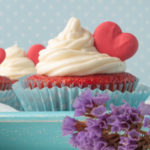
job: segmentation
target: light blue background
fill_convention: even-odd
[[[141,82],[148,84],[150,84],[150,20],[150,0],[0,0],[0,47],[6,48],[16,43],[27,51],[29,47],[33,44],[37,43],[41,43],[46,46],[48,40],[56,36],[64,27],[70,17],[74,16],[80,18],[83,26],[93,32],[96,27],[102,22],[109,20],[117,22],[125,32],[130,32],[136,35],[139,41],[139,49],[135,56],[127,61],[127,71],[131,72],[140,78]]]

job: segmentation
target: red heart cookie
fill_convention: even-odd
[[[46,48],[42,45],[40,44],[34,44],[36,45],[32,45],[29,49],[27,55],[27,57],[33,61],[35,65],[39,62],[38,58],[39,56],[39,52],[44,49]]]
[[[4,50],[5,49],[0,48],[0,63],[2,63],[6,56],[6,54]]]
[[[123,61],[129,58],[135,54],[138,48],[138,41],[135,36],[129,33],[123,33],[119,26],[116,23],[108,21],[99,25],[96,29],[94,33],[94,42],[95,46],[100,53],[105,53],[111,56],[120,58]]]

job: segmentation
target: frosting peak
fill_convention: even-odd
[[[67,39],[75,38],[75,36],[71,37],[72,36],[67,37],[66,35],[68,35],[69,34],[70,36],[70,33],[76,34],[75,30],[76,31],[80,31],[81,34],[82,32],[82,28],[80,26],[80,20],[72,17],[67,24],[65,28],[62,33],[59,34],[61,38],[61,34],[63,38],[66,36],[66,40]],[[79,35],[79,32],[78,33]]]
[[[96,51],[95,47],[93,45],[94,42],[93,37],[91,33],[85,29],[81,27],[80,22],[80,20],[75,18],[71,18],[65,28],[56,38],[52,39],[48,42],[48,46],[47,49],[58,48],[65,48],[75,50],[83,50],[83,49],[88,51],[89,49],[90,47],[91,49]]]
[[[125,69],[125,63],[120,60],[120,59],[115,57],[111,57],[106,54],[102,54],[98,52],[94,45],[93,35],[88,31],[86,29],[82,28],[80,24],[80,20],[75,18],[71,18],[63,31],[55,38],[50,40],[46,49],[40,52],[39,61],[39,62],[36,67],[37,69],[37,73],[40,74],[44,74],[50,76],[79,76],[93,74],[110,73],[114,73],[123,72]]]
[[[36,71],[35,67],[33,62],[25,56],[25,54],[24,50],[20,48],[16,45],[14,45],[6,49],[6,57],[4,61],[0,65],[0,75],[6,76],[10,78],[12,80],[16,80],[21,77],[28,74],[35,73]]]
[[[5,51],[6,51],[6,58],[11,58],[14,57],[12,58],[21,57],[25,57],[25,53],[23,49],[19,48],[17,44],[16,44],[12,46],[7,48]]]
[[[61,32],[58,36],[59,39],[64,39],[68,40],[80,38],[84,33],[83,30],[85,30],[81,28],[80,24],[80,20],[75,18],[71,18],[63,31],[64,32]]]

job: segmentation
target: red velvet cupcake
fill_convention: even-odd
[[[39,52],[39,61],[36,65],[37,74],[23,78],[17,83],[13,86],[15,91],[24,107],[25,110],[39,110],[37,111],[44,110],[72,110],[72,104],[76,96],[88,88],[90,88],[94,94],[97,92],[101,93],[105,92],[109,92],[112,97],[116,96],[115,93],[119,93],[118,100],[115,100],[115,102],[122,101],[122,95],[125,95],[130,92],[134,91],[138,81],[136,77],[130,74],[125,72],[126,67],[125,60],[129,58],[136,52],[138,45],[137,39],[131,34],[127,33],[122,33],[121,29],[115,23],[109,22],[104,23],[97,27],[93,35],[88,31],[81,27],[79,19],[71,18],[68,23],[64,30],[55,38],[50,40],[47,47],[43,50]],[[32,59],[35,55],[33,50],[33,54],[29,52]],[[122,91],[126,94],[122,94]]]
[[[0,76],[0,103],[7,104],[5,105],[10,105],[10,106],[15,108],[16,109],[23,109],[20,107],[20,103],[18,103],[18,100],[12,88],[12,84],[10,79],[6,77],[2,76]]]
[[[11,89],[11,80],[9,78],[2,76],[0,76],[0,90],[2,91]],[[0,48],[0,62],[1,64],[4,60],[6,56],[6,54],[4,50],[5,49]]]
[[[112,22],[105,22],[97,27],[94,33],[94,37],[86,30],[80,26],[80,21],[75,18],[71,18],[63,32],[62,32],[54,39],[50,40],[46,49],[40,52],[39,61],[36,67],[37,71],[37,75],[28,78],[29,83],[31,88],[37,87],[42,88],[46,85],[49,89],[55,85],[58,87],[66,86],[69,87],[77,87],[84,88],[89,87],[92,89],[98,88],[102,90],[108,89],[112,91],[116,90],[120,90],[122,92],[127,91],[132,92],[136,85],[137,81],[136,77],[130,74],[125,72],[126,65],[124,61],[133,55],[136,51],[138,46],[138,42],[136,38],[131,34],[127,33],[123,33],[118,25]]]
[[[18,104],[18,102],[17,98],[12,89],[12,85],[11,81],[8,77],[2,76],[0,76],[0,103],[3,103],[11,106],[16,108],[17,109],[19,108],[16,106],[20,106]],[[4,50],[5,49],[0,48],[0,63],[2,63],[5,58],[6,54]]]
[[[9,78],[10,79],[11,79],[13,85],[16,81],[18,81],[19,78],[29,74],[32,74],[36,72],[35,66],[33,62],[27,57],[26,56],[25,51],[16,45],[12,45],[14,46],[9,47],[5,50],[6,52],[6,57],[2,63],[1,62],[0,69],[0,74],[1,76],[5,76]]]

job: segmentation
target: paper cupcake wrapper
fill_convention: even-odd
[[[21,106],[19,101],[18,100],[18,99],[13,90],[8,90],[2,91],[1,89],[0,94],[0,103],[6,104],[13,107],[14,108],[19,110],[23,110]]]
[[[28,84],[27,77],[29,76],[21,78],[17,83],[13,84],[13,89],[19,100],[21,105],[25,111],[69,111],[73,110],[72,106],[74,99],[78,96],[83,92],[89,88],[71,87],[63,86],[60,88],[54,85],[52,88],[49,88],[45,87],[41,89],[37,88],[30,89]],[[112,103],[116,105],[120,105],[124,102],[122,101],[125,100],[131,105],[135,107],[139,106],[138,105],[141,101],[145,101],[150,94],[150,88],[144,85],[139,84],[135,90],[135,91],[131,93],[127,91],[123,93],[117,90],[113,92],[109,90],[106,90],[102,91],[98,88],[93,90],[92,91],[93,94],[100,93],[106,93],[110,96],[111,100],[107,103],[107,107],[109,107],[110,103]]]

